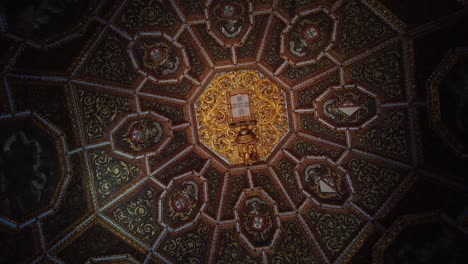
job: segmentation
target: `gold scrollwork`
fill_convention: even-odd
[[[245,162],[239,154],[238,146],[234,143],[241,128],[234,128],[229,125],[228,104],[226,97],[228,92],[232,92],[238,90],[243,90],[252,91],[252,99],[256,114],[256,124],[249,125],[248,129],[252,131],[257,135],[258,141],[257,149],[259,160],[265,159],[287,131],[288,125],[285,103],[285,98],[283,93],[275,84],[259,75],[256,71],[247,70],[245,71],[236,71],[223,74],[216,77],[199,99],[196,106],[197,121],[200,141],[227,160],[230,164],[236,164]]]

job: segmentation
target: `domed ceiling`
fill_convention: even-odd
[[[2,66],[0,90],[0,229],[5,263],[29,262],[70,263],[332,263],[373,261],[395,263],[393,258],[406,235],[431,230],[450,233],[456,246],[465,243],[460,227],[432,208],[408,215],[394,213],[406,210],[398,203],[409,195],[420,177],[438,177],[421,168],[426,141],[422,137],[425,117],[418,108],[438,107],[438,87],[445,75],[436,75],[426,99],[416,79],[415,39],[429,26],[419,21],[419,28],[393,5],[369,0],[241,1],[237,0],[185,1],[129,0],[120,1],[7,1],[2,8]],[[459,191],[467,187],[455,179],[440,180]],[[445,130],[458,126],[444,125],[444,113],[431,126]],[[455,20],[464,9],[457,4],[447,15]],[[425,199],[411,198],[417,207],[427,208]],[[448,54],[465,58],[466,48]],[[416,229],[404,230],[419,223]]]

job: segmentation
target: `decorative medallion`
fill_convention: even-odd
[[[313,10],[302,13],[300,18],[293,19],[293,23],[286,28],[282,37],[282,46],[281,51],[282,55],[294,65],[303,65],[313,63],[322,57],[325,51],[329,50],[333,46],[336,36],[337,18],[328,12],[322,9],[315,9]]]
[[[36,213],[41,212],[52,206],[56,200],[58,189],[64,187],[60,184],[64,179],[66,170],[64,156],[63,156],[64,143],[60,135],[55,133],[55,128],[50,127],[40,119],[33,116],[29,116],[11,120],[0,119],[0,215],[4,216],[14,221],[22,221]]]
[[[173,41],[164,36],[157,35],[154,37],[142,37],[137,40],[133,46],[132,49],[137,62],[145,72],[157,79],[172,80],[178,80],[184,72],[188,71],[185,52],[180,47],[180,45],[175,45]]]
[[[346,87],[334,87],[327,90],[316,100],[314,105],[317,110],[316,115],[318,119],[327,124],[337,128],[356,128],[362,125],[376,115],[377,111],[377,104],[375,96],[361,87],[348,86]]]
[[[199,192],[198,187],[196,183],[192,181],[188,181],[182,183],[174,188],[169,197],[168,209],[169,213],[169,217],[174,219],[187,220],[193,212],[197,205],[199,198]]]
[[[241,231],[241,237],[245,240],[252,249],[258,251],[258,250],[271,249],[271,247],[275,241],[280,229],[279,219],[274,215],[277,211],[276,206],[271,203],[271,199],[267,197],[263,190],[259,188],[252,190],[244,191],[234,209],[238,226]]]
[[[258,72],[250,70],[248,71],[237,71],[220,74],[212,80],[208,87],[199,98],[196,104],[196,110],[199,138],[204,145],[231,164],[247,163],[265,160],[289,129],[285,104],[285,95],[276,85],[262,76]]]
[[[182,228],[198,217],[200,210],[204,208],[204,206],[206,187],[204,182],[198,178],[189,175],[188,177],[185,176],[174,181],[171,184],[163,194],[160,201],[160,218],[164,224],[173,229],[178,229]]]
[[[205,15],[209,22],[207,25],[209,33],[215,35],[215,39],[223,40],[221,45],[240,44],[252,22],[252,17],[249,16],[250,6],[248,2],[243,0],[239,1],[233,0],[214,0],[213,2],[208,4],[205,11]]]
[[[134,156],[140,156],[149,153],[155,152],[166,144],[172,135],[168,127],[170,127],[170,121],[162,118],[154,114],[147,113],[139,116],[134,115],[130,116],[118,125],[112,132],[112,142],[118,151]]]
[[[233,38],[239,35],[242,30],[245,21],[244,17],[244,11],[245,9],[242,1],[222,0],[215,2],[213,6],[214,19],[214,23],[217,29],[221,31],[224,36],[228,38]]]
[[[347,199],[350,193],[347,180],[345,174],[334,167],[331,163],[324,159],[313,160],[313,163],[306,160],[303,163],[296,172],[298,180],[304,193],[317,203],[324,203],[334,205],[342,205]]]

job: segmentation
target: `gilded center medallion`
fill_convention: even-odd
[[[289,129],[286,110],[285,96],[281,89],[256,71],[250,70],[244,70],[220,74],[213,79],[196,103],[197,122],[200,141],[206,146],[231,164],[244,164],[251,165],[259,161],[265,160]]]

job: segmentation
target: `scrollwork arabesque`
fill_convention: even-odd
[[[381,167],[364,160],[352,159],[349,163],[349,167],[355,179],[356,179],[357,189],[360,195],[359,202],[369,209],[373,211],[377,209],[384,201],[386,197],[393,188],[398,185],[401,179],[401,175],[397,172],[393,170]]]
[[[298,225],[294,222],[287,222],[284,227],[284,233],[285,239],[279,247],[272,259],[272,263],[276,264],[289,263],[312,263],[316,264],[320,263],[318,258],[313,252],[303,236],[301,231]]]
[[[121,160],[116,159],[108,155],[102,151],[100,152],[92,153],[91,155],[95,172],[95,177],[97,180],[97,186],[99,195],[104,199],[111,195],[114,190],[116,186],[121,186],[128,183],[132,179],[139,175],[140,171],[139,167],[135,165],[129,164]]]
[[[136,79],[136,76],[126,62],[128,59],[125,52],[120,45],[120,41],[116,38],[110,35],[103,43],[101,47],[91,56],[91,60],[87,63],[84,69],[84,74],[97,78],[101,78],[110,81],[117,82],[129,85],[133,83]]]
[[[372,43],[376,40],[381,38],[388,34],[389,30],[385,23],[372,13],[359,1],[354,0],[348,2],[342,11],[341,22],[341,36],[338,42],[338,52],[343,55],[347,56],[358,50],[364,48]]]
[[[88,92],[81,90],[78,93],[82,104],[86,134],[88,140],[92,140],[100,138],[104,135],[104,132],[109,124],[110,124],[119,117],[121,113],[130,111],[130,104],[128,98],[118,97],[112,97],[107,95]]]
[[[125,226],[130,232],[135,233],[143,238],[147,241],[151,241],[154,237],[159,228],[155,225],[154,200],[156,194],[154,190],[148,189],[134,200],[118,208],[113,211],[113,215],[116,221]]]
[[[206,224],[201,224],[197,230],[183,234],[174,238],[170,238],[162,243],[162,249],[167,256],[179,263],[204,263],[203,259],[207,251],[208,238],[210,233],[210,229]]]
[[[176,24],[176,19],[175,15],[171,12],[169,8],[165,6],[160,1],[144,0],[133,0],[125,10],[127,11],[122,15],[121,19],[121,23],[125,26],[130,29],[135,29],[147,27],[152,26],[156,26],[164,28],[170,28]]]
[[[258,149],[258,154],[260,159],[264,159],[287,131],[288,126],[283,92],[271,82],[263,78],[254,71],[240,71],[225,74],[214,79],[209,87],[198,101],[197,106],[197,115],[199,127],[200,139],[203,143],[226,158],[232,163],[242,163],[243,159],[239,156],[238,147],[234,142],[241,128],[232,128],[229,124],[227,93],[239,89],[251,91],[253,94],[253,103],[255,107],[256,115],[256,124],[248,126],[257,136],[259,140]]]
[[[357,137],[357,141],[359,145],[362,145],[367,147],[371,147],[379,151],[394,154],[405,157],[407,156],[406,125],[406,120],[405,116],[403,112],[393,112],[383,120],[383,127],[379,129],[374,128],[361,135]]]
[[[311,222],[319,236],[324,243],[327,249],[334,255],[338,254],[342,250],[343,250],[347,243],[352,237],[352,236],[358,229],[362,222],[363,221],[351,214],[338,214],[322,213],[312,210],[309,215]]]

